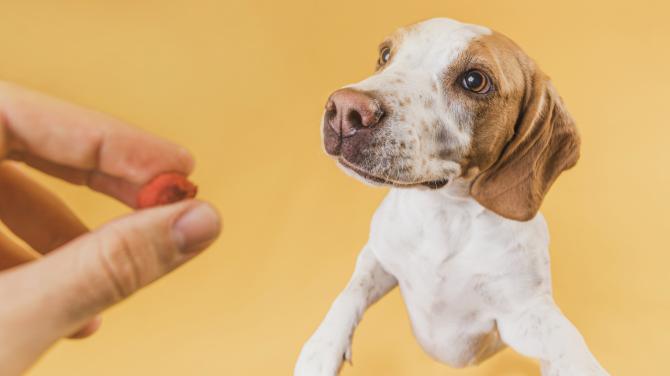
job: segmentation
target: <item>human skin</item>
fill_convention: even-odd
[[[0,81],[0,220],[17,236],[43,256],[36,258],[0,231],[0,371],[1,375],[17,375],[29,368],[46,349],[63,337],[82,338],[92,334],[99,328],[101,312],[191,259],[213,242],[220,232],[221,222],[217,211],[208,203],[192,200],[136,211],[90,231],[63,202],[47,189],[30,179],[22,170],[21,163],[74,184],[83,185],[120,201],[132,208],[137,208],[136,198],[142,186],[163,172],[175,172],[187,176],[193,168],[193,158],[183,148],[135,129],[118,120]]]

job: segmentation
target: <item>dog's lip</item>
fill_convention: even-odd
[[[399,181],[380,177],[372,174],[360,167],[348,161],[341,156],[337,160],[341,165],[362,177],[375,183],[407,188],[421,186],[425,186],[432,189],[438,189],[443,187],[450,181],[447,178],[429,181],[409,182]]]

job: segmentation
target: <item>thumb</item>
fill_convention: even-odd
[[[0,339],[0,372],[5,362],[15,363],[22,354],[33,354],[34,358],[25,360],[28,365],[56,340],[74,332],[100,312],[164,275],[191,258],[215,239],[220,231],[220,220],[218,214],[210,205],[197,201],[188,201],[167,206],[139,211],[110,223],[69,243],[40,260],[16,268],[0,275]]]

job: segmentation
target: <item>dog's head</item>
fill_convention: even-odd
[[[432,19],[397,31],[380,45],[376,73],[367,79],[334,92],[327,101],[322,127],[324,144],[327,153],[336,158],[342,167],[368,183],[406,187],[424,187],[428,189],[439,189],[458,179],[469,184],[469,192],[481,205],[505,217],[518,220],[527,220],[534,217],[548,189],[560,173],[576,163],[579,153],[579,139],[574,123],[548,78],[516,44],[504,36],[486,28],[446,19]]]

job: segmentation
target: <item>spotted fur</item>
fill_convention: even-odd
[[[578,139],[573,124],[547,79],[514,43],[489,29],[445,19],[433,19],[400,30],[381,45],[392,49],[392,57],[370,77],[348,88],[367,93],[381,102],[387,114],[383,122],[341,142],[341,148],[326,147],[346,172],[371,184],[389,185],[393,187],[373,217],[369,240],[360,255],[352,279],[333,304],[325,319],[303,348],[295,368],[296,376],[332,376],[338,373],[343,361],[351,359],[351,337],[366,308],[398,285],[408,310],[415,336],[425,351],[437,360],[458,368],[480,363],[507,345],[525,355],[540,359],[544,376],[600,376],[608,374],[591,354],[578,330],[561,314],[552,297],[548,249],[549,237],[542,214],[536,214],[541,198],[559,173],[577,162]],[[486,71],[494,78],[495,94],[477,97],[459,87],[459,76],[473,66]],[[445,187],[431,189],[421,184],[435,180],[449,180]],[[324,126],[324,140],[332,139],[328,126]],[[536,166],[539,171],[528,173],[528,165]]]

